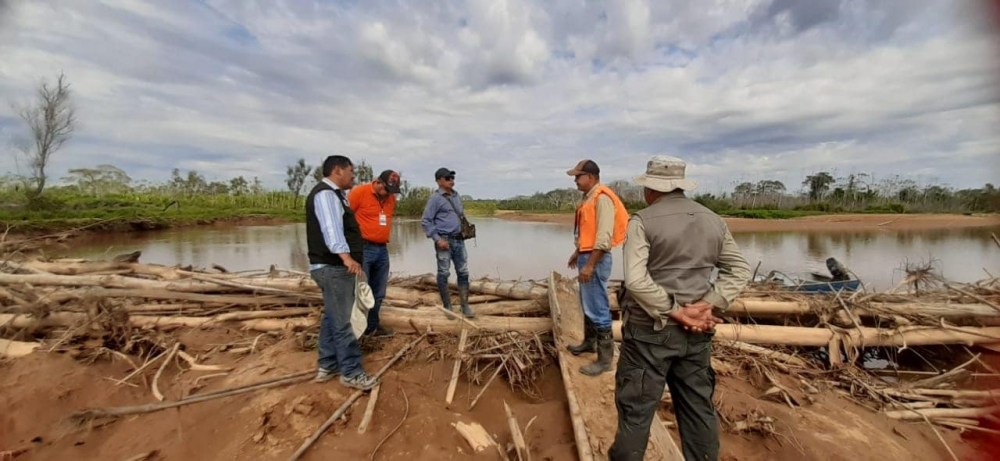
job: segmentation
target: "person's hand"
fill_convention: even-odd
[[[593,276],[594,269],[593,265],[589,264],[585,264],[580,270],[579,274],[578,279],[581,283],[588,283],[592,280]]]
[[[447,250],[450,248],[448,243],[446,239],[441,239],[437,241],[437,247],[442,250]]]
[[[668,315],[683,326],[687,330],[699,333],[713,330],[716,324],[722,323],[722,319],[715,317],[712,313],[712,305],[704,301],[688,304],[673,312]]]
[[[567,264],[569,269],[576,269],[577,267],[577,263],[579,255],[578,252],[575,251],[570,257]]]
[[[349,256],[343,261],[347,269],[348,274],[356,275],[362,272],[361,266],[359,263]]]

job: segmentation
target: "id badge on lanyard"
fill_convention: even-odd
[[[383,210],[382,212],[379,213],[379,225],[385,227],[383,226],[387,226],[387,217]]]

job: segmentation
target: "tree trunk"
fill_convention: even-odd
[[[447,319],[444,314],[432,309],[403,309],[387,307],[383,307],[380,313],[380,322],[398,331],[403,330],[411,330],[410,322],[412,321],[421,331],[430,326],[435,332],[460,333],[463,328],[469,328],[458,319],[452,320]],[[473,320],[481,330],[496,331],[513,331],[535,333],[542,333],[551,331],[552,323],[550,318],[527,318],[480,315]]]
[[[105,272],[121,270],[131,270],[134,274],[150,275],[169,280],[185,278],[176,267],[171,267],[147,264],[119,262],[94,261],[78,262],[66,262],[56,261],[52,262],[30,261],[23,264],[24,266],[58,275],[79,275],[97,272]]]
[[[991,344],[1000,343],[1000,327],[979,327],[945,328],[926,326],[917,326],[892,329],[866,328],[848,330],[845,341],[850,340],[852,346],[864,347],[887,346],[911,346],[957,344]],[[714,339],[738,341],[753,344],[774,344],[798,346],[827,347],[834,334],[831,330],[819,328],[793,327],[762,325],[745,325],[721,324],[716,326]],[[613,327],[615,339],[621,341],[621,321],[615,321]]]
[[[920,303],[869,303],[869,308],[856,308],[852,310],[855,315],[868,317],[902,315],[920,315],[937,318],[988,317],[999,317],[998,311],[987,305],[980,304]],[[807,303],[791,301],[778,301],[747,299],[737,299],[725,313],[730,315],[767,316],[806,315],[819,313]]]
[[[301,330],[317,324],[318,318],[312,316],[292,319],[279,319],[267,318],[246,320],[245,315],[253,315],[257,313],[233,313],[210,317],[154,316],[130,316],[129,321],[132,326],[146,328],[157,328],[234,326],[257,331]],[[443,314],[431,309],[401,309],[384,306],[380,313],[381,322],[387,326],[399,330],[411,330],[411,322],[424,331],[429,325],[435,332],[458,333],[463,328],[467,328],[459,319],[449,320]],[[484,315],[475,318],[475,324],[485,331],[514,331],[532,333],[543,333],[551,330],[551,319],[489,316]],[[0,314],[0,327],[7,326],[18,328],[70,326],[81,324],[90,320],[85,313],[53,313],[45,318],[40,319],[24,314]]]
[[[0,274],[0,285],[19,284],[28,284],[36,286],[69,286],[73,287],[90,286],[109,288],[142,289],[161,290],[190,293],[212,293],[237,291],[252,292],[256,288],[286,291],[291,295],[298,293],[314,293],[320,290],[311,279],[218,279],[218,283],[186,280],[173,282],[169,281],[150,280],[114,275],[79,275],[75,276],[39,274]],[[204,279],[213,279],[205,275]]]
[[[890,418],[906,421],[923,421],[925,417],[932,420],[938,418],[975,418],[1000,413],[1000,406],[992,406],[981,408],[964,408],[960,409],[952,408],[937,408],[910,410],[886,411],[885,415]]]
[[[507,316],[531,314],[545,314],[549,312],[548,303],[543,300],[517,300],[513,301],[504,301],[479,304],[474,304],[469,307],[478,315],[498,315]]]
[[[132,298],[199,302],[206,303],[235,304],[247,308],[267,306],[320,304],[319,302],[311,299],[298,298],[293,296],[216,294],[178,292],[159,289],[112,289],[95,287],[75,290],[67,290],[50,295],[47,300],[53,303],[61,303],[72,299],[95,298]]]
[[[487,279],[481,280],[470,280],[470,291],[475,293],[482,294],[502,296],[506,298],[522,300],[531,299],[541,299],[547,297],[547,288],[532,281],[495,281]],[[432,274],[428,274],[420,278],[421,284],[437,287],[436,276]],[[448,287],[457,289],[457,283],[451,282]]]
[[[0,338],[0,357],[5,358],[16,358],[26,356],[41,346],[41,344],[36,342],[30,342],[12,341]]]

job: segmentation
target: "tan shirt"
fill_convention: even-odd
[[[613,200],[604,193],[597,198],[596,207],[596,213],[597,227],[595,243],[593,249],[606,252],[610,252],[612,239],[614,230],[615,208]],[[584,197],[578,206],[592,199],[597,190],[599,188],[595,185]],[[579,251],[579,234],[575,234],[575,245]]]
[[[649,257],[650,247],[642,219],[631,218],[629,222],[624,245],[624,275],[629,294],[655,322],[654,329],[659,330],[668,324],[675,323],[667,315],[682,306],[675,305],[672,297],[658,284],[654,281],[647,268]],[[721,311],[725,311],[745,286],[751,275],[749,265],[743,257],[730,232],[726,228],[717,266],[719,270],[718,277],[711,290],[701,298]]]

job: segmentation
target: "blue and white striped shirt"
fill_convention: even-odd
[[[344,234],[343,219],[344,207],[349,205],[347,194],[343,193],[344,199],[343,203],[339,200],[334,191],[328,190],[322,190],[314,195],[314,209],[318,219],[324,240],[331,253],[336,254],[350,253],[350,249]],[[327,178],[321,180],[334,189],[339,190],[338,186]],[[326,264],[310,264],[309,269],[314,270],[328,265]]]

